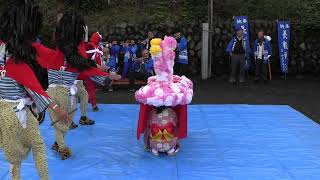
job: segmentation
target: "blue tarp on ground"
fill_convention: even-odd
[[[291,179],[304,180],[309,179],[315,180],[320,179],[320,126],[300,113],[287,106],[217,105],[194,105],[189,107],[189,137],[182,142],[182,151],[175,157],[160,156],[156,157],[143,151],[143,142],[136,141],[136,126],[138,111],[138,105],[100,105],[101,111],[97,113],[89,112],[90,116],[96,120],[96,125],[91,127],[83,127],[70,131],[67,137],[67,143],[72,149],[74,154],[70,160],[62,161],[50,149],[54,136],[53,129],[49,127],[48,117],[41,127],[41,131],[47,147],[50,177],[54,180],[73,180],[132,179],[136,180],[151,179],[190,180],[194,179],[235,180],[254,180],[275,179],[284,180]],[[23,162],[22,171],[22,180],[38,179],[31,153],[29,158]],[[4,159],[2,151],[0,154],[0,179],[9,179],[8,170],[9,165]],[[76,123],[79,118],[79,113],[76,117]]]

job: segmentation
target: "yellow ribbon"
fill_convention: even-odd
[[[166,141],[170,141],[174,139],[174,135],[169,133],[166,129],[162,132],[161,130],[156,134],[153,136],[151,134],[151,138],[156,141],[158,142],[162,141],[163,136]]]

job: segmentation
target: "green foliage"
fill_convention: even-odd
[[[103,9],[104,6],[102,5],[106,2],[103,0],[80,0],[79,4],[78,4],[82,10],[90,12],[90,11],[92,12]]]
[[[111,16],[117,19],[117,21],[127,18],[131,22],[139,22],[143,21],[147,22],[150,21],[162,23],[166,22],[168,19],[172,21],[179,21],[188,22],[192,20],[196,20],[203,19],[207,16],[207,7],[206,9],[207,0],[199,0],[195,1],[185,0],[159,0],[155,1],[151,0],[144,0],[142,5],[142,1],[132,0],[110,0],[111,4],[107,6],[107,0],[81,0],[80,6],[83,11],[89,14],[93,15],[97,17],[102,16],[102,12],[106,21],[110,22],[106,16]]]
[[[270,19],[289,20],[293,24],[296,31],[304,34],[307,29],[320,29],[320,0],[270,0],[266,1],[262,0],[224,0],[220,1],[218,5],[222,7],[222,8],[216,10],[215,14],[216,13],[220,16],[227,18],[230,18],[235,15],[248,15],[250,19]]]
[[[44,24],[45,30],[54,29],[56,18],[56,13],[61,10],[74,9],[83,13],[89,26],[100,28],[104,26],[110,26],[124,22],[136,23],[143,22],[154,22],[160,24],[164,23],[168,21],[174,22],[178,21],[185,24],[195,21],[203,22],[207,21],[208,4],[208,0],[110,0],[111,4],[108,4],[108,0],[34,0],[39,3],[44,12],[45,17]],[[214,14],[223,18],[231,18],[235,15],[248,15],[250,19],[284,19],[289,20],[293,25],[294,30],[300,34],[306,33],[308,29],[320,29],[320,0],[235,0],[214,0]],[[0,10],[8,6],[8,0],[0,0]],[[47,32],[48,37],[52,31]]]

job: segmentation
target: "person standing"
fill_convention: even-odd
[[[142,44],[143,44],[145,49],[149,50],[151,46],[150,41],[151,43],[151,41],[154,37],[154,33],[151,31],[149,31],[148,34],[148,38],[143,41]]]
[[[265,82],[269,81],[268,80],[267,76],[268,74],[268,62],[272,54],[272,50],[271,43],[265,37],[264,31],[262,30],[261,29],[258,33],[258,39],[255,40],[254,47],[255,67],[255,82],[257,82],[261,79]]]
[[[102,58],[103,52],[101,46],[100,48],[100,43],[102,39],[102,36],[98,33],[100,32],[97,32],[93,33],[88,44],[86,44],[86,52],[93,62],[93,63],[97,65],[97,67],[103,71],[107,71],[107,68],[103,62]],[[87,93],[88,91],[89,98],[89,102],[91,103],[93,111],[95,112],[99,111],[96,100],[96,84],[89,78],[85,79],[84,80],[85,86]]]
[[[49,180],[47,161],[44,142],[40,132],[38,122],[27,107],[29,105],[33,105],[37,108],[38,112],[42,112],[49,107],[54,115],[60,120],[64,121],[64,124],[68,122],[70,118],[62,109],[44,90],[38,80],[34,70],[34,65],[37,64],[38,57],[35,50],[34,45],[40,43],[35,43],[35,38],[39,31],[42,23],[42,15],[38,6],[36,6],[29,0],[22,2],[15,2],[8,7],[0,17],[0,110],[0,148],[4,153],[5,158],[10,164],[10,172],[11,179],[16,180],[22,179],[20,175],[22,161],[27,158],[32,149],[33,156],[38,173],[41,180]]]
[[[112,40],[112,42],[110,46],[111,46],[110,49],[110,57],[108,62],[107,65],[108,66],[110,71],[112,72],[116,72],[116,71],[118,67],[118,59],[121,48],[121,47],[118,43],[116,39]]]
[[[84,85],[83,80],[75,80],[74,84],[77,88],[77,91],[75,95],[76,99],[79,100],[80,104],[80,117],[81,115],[79,122],[82,125],[91,125],[95,124],[95,121],[88,118],[87,113],[87,109],[89,100],[89,96],[87,91]],[[73,120],[71,124],[69,127],[69,129],[76,129],[78,126]]]
[[[229,54],[231,58],[231,72],[229,82],[232,83],[236,83],[237,79],[237,73],[239,69],[239,74],[238,79],[240,84],[245,82],[245,71],[246,59],[250,54],[250,44],[244,35],[243,30],[242,28],[238,28],[237,30],[236,28],[236,36],[232,38],[232,39],[229,43],[226,50]]]
[[[174,36],[177,41],[176,56],[174,68],[174,74],[180,76],[185,75],[186,71],[187,73],[188,57],[188,42],[186,38],[180,33],[182,32],[177,32]]]
[[[66,12],[59,22],[57,27],[56,34],[57,45],[56,50],[52,50],[45,47],[40,44],[35,44],[34,46],[37,51],[38,62],[40,65],[48,70],[49,87],[47,91],[49,95],[53,98],[56,103],[69,112],[71,121],[67,124],[60,122],[57,116],[49,109],[49,113],[55,132],[55,142],[52,146],[52,149],[58,153],[63,161],[71,156],[71,150],[65,143],[65,136],[68,131],[75,114],[77,104],[75,96],[77,92],[77,88],[74,84],[75,80],[89,78],[98,84],[105,85],[113,79],[119,80],[121,76],[106,73],[97,68],[95,64],[92,64],[86,52],[84,37],[85,31],[83,27],[85,26],[84,20],[82,16],[75,12]]]
[[[131,48],[130,44],[131,44],[129,40],[127,40],[123,45],[122,50],[124,55],[123,62],[123,66],[122,75],[121,75],[123,80],[124,79],[128,76],[128,73],[131,67],[132,63],[132,57]]]

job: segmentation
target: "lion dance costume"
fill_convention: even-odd
[[[165,37],[164,40],[158,39],[153,39],[151,42],[151,47],[150,52],[154,61],[154,65],[156,76],[149,77],[147,85],[138,90],[135,94],[136,100],[141,103],[137,131],[137,138],[139,139],[141,134],[144,133],[145,150],[151,151],[152,154],[157,155],[161,152],[166,153],[169,155],[175,155],[180,149],[179,140],[187,137],[187,105],[192,102],[193,92],[193,84],[191,80],[183,76],[182,77],[173,75],[173,70],[175,55],[174,49],[175,50],[177,43],[175,39],[171,37]]]

